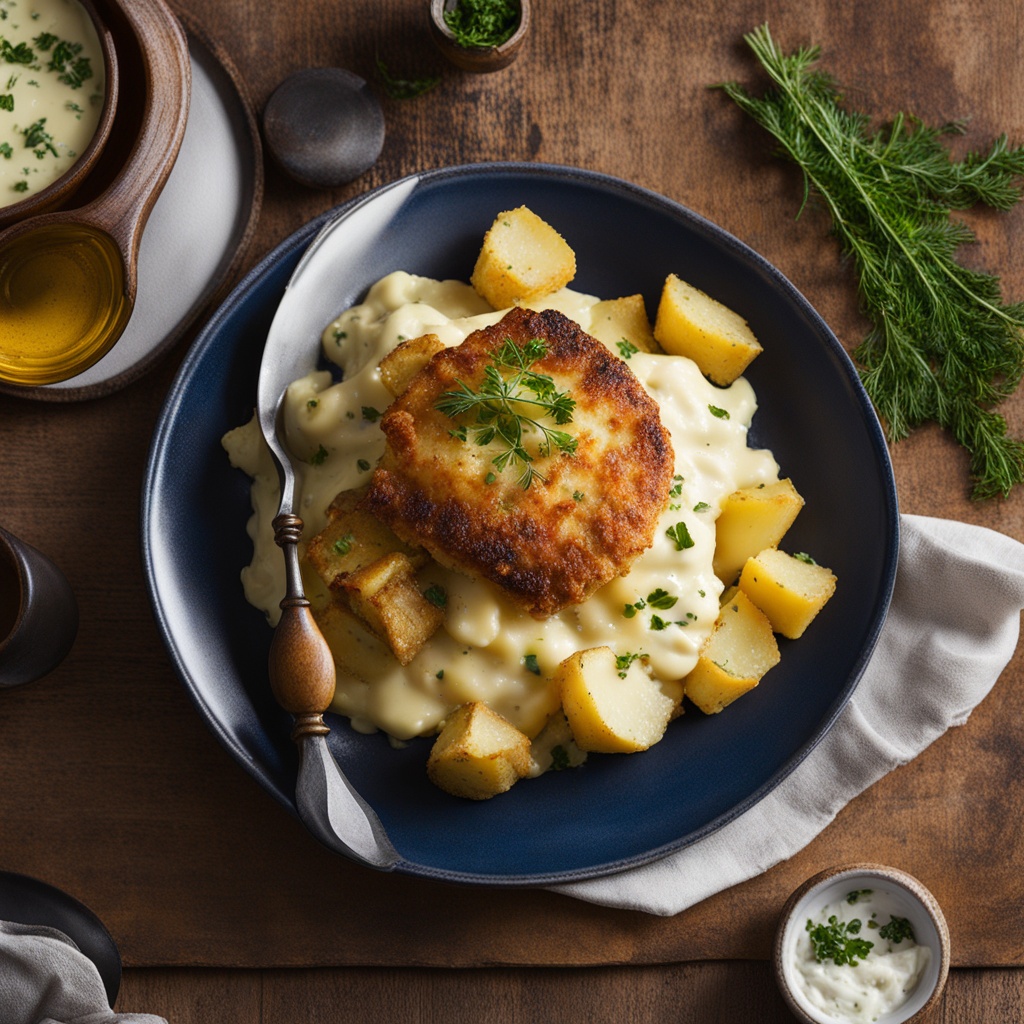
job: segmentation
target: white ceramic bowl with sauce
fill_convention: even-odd
[[[945,919],[935,898],[916,878],[897,869],[875,864],[857,864],[825,870],[807,881],[790,898],[783,911],[775,939],[773,966],[780,989],[795,1017],[806,1024],[849,1024],[853,1021],[873,1021],[879,1024],[905,1024],[922,1019],[937,1003],[946,982],[949,965],[949,938]],[[866,960],[860,959],[860,967],[821,965],[807,958],[808,921],[821,924],[837,906],[850,909],[839,915],[841,922],[856,916],[866,925],[852,936],[874,942],[879,947],[879,924],[884,928],[890,917],[906,919],[912,929],[914,941],[897,944],[908,947],[903,956],[896,958],[891,970],[871,957],[870,971],[876,979],[879,973],[896,975],[915,959],[914,945],[929,950],[915,985],[890,1008],[872,1010],[862,1003],[859,1010],[828,1009],[824,998],[812,996],[806,974],[815,974],[823,979],[818,984],[828,987],[831,978],[839,975],[839,987],[847,986],[852,999],[857,979],[864,977]],[[874,906],[879,919],[868,924]],[[856,894],[871,892],[861,902]],[[868,993],[869,999],[879,995],[874,989]]]

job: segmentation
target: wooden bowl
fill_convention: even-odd
[[[96,129],[87,147],[74,164],[62,175],[45,188],[17,202],[0,207],[0,228],[57,208],[69,201],[96,165],[113,129],[120,83],[120,76],[116,48],[112,32],[91,0],[77,0],[92,20],[98,36],[104,64],[105,88],[104,102]]]
[[[503,69],[515,60],[528,34],[530,22],[530,0],[518,0],[520,14],[518,26],[510,38],[497,47],[469,48],[459,45],[444,19],[444,14],[457,6],[458,0],[430,0],[430,27],[435,43],[446,58],[462,70],[478,73],[489,73]]]

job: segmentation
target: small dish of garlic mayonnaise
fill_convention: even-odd
[[[949,961],[947,928],[940,908],[928,890],[913,877],[895,869],[874,865],[861,865],[824,871],[807,882],[791,897],[783,913],[776,938],[774,966],[782,994],[799,1020],[813,1024],[901,1024],[918,1019],[933,1006],[945,983]]]

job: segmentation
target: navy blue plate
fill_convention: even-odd
[[[575,288],[607,298],[641,292],[653,314],[666,275],[673,271],[736,310],[748,320],[765,348],[747,374],[759,397],[751,444],[770,447],[807,502],[786,540],[787,549],[808,551],[838,575],[838,592],[801,641],[783,642],[782,661],[758,688],[716,717],[692,710],[670,727],[664,741],[640,756],[593,756],[583,768],[527,780],[491,802],[470,802],[449,797],[427,781],[424,766],[431,741],[424,739],[396,752],[382,734],[362,736],[334,717],[329,741],[345,772],[378,813],[402,859],[398,871],[457,881],[496,884],[545,884],[597,876],[649,861],[707,835],[759,800],[786,776],[828,731],[855,688],[884,620],[894,580],[898,545],[898,511],[892,472],[881,429],[849,359],[822,319],[779,272],[738,240],[674,202],[616,179],[582,170],[531,164],[481,164],[435,171],[383,188],[313,221],[278,246],[247,275],[197,338],[167,399],[152,445],[143,502],[143,553],[155,612],[170,654],[198,710],[231,754],[281,802],[292,809],[297,757],[289,738],[289,721],[272,700],[265,670],[270,633],[263,616],[244,601],[238,571],[250,560],[248,479],[229,465],[219,438],[252,415],[262,348],[281,295],[306,246],[327,221],[356,207],[382,210],[380,230],[354,261],[337,268],[337,312],[362,298],[371,283],[392,270],[467,280],[484,233],[498,212],[525,204],[559,229],[578,255]],[[398,186],[409,191],[396,214],[388,200]]]

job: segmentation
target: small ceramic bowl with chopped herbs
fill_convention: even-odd
[[[440,51],[455,65],[465,71],[480,73],[494,72],[505,68],[515,60],[527,36],[530,23],[530,0],[430,0],[430,24],[433,37]]]
[[[859,864],[825,870],[804,883],[788,901],[781,916],[774,947],[774,969],[781,992],[796,1018],[806,1024],[903,1024],[921,1019],[935,1006],[946,982],[949,965],[949,938],[945,919],[935,898],[917,879],[895,868],[871,864]]]

